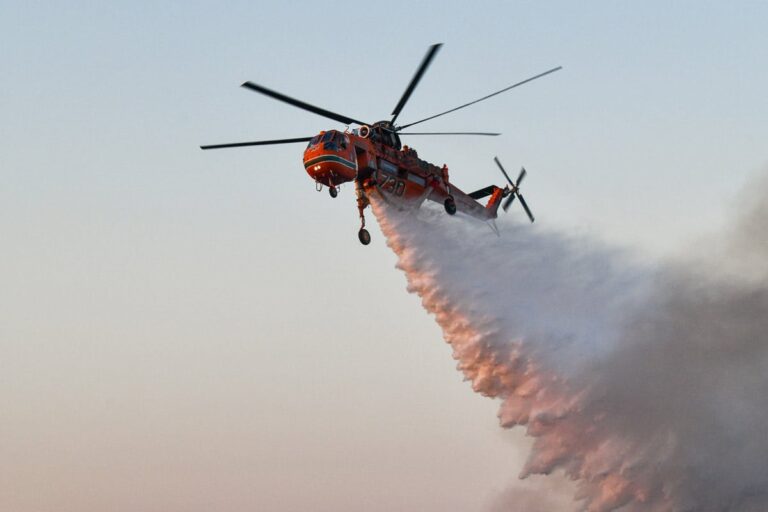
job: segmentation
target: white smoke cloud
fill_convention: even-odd
[[[579,486],[573,510],[606,511],[717,511],[768,510],[768,291],[766,255],[768,203],[759,197],[730,236],[728,246],[711,253],[729,256],[729,268],[741,270],[739,279],[726,278],[719,257],[707,265],[677,265],[661,269],[643,268],[624,254],[593,243],[544,232],[536,226],[502,223],[502,237],[497,237],[484,225],[430,208],[404,214],[378,202],[374,205],[382,229],[408,279],[408,290],[421,296],[424,307],[437,318],[461,370],[477,392],[501,400],[499,416],[502,427],[524,426],[535,442],[521,477],[561,470]],[[511,501],[508,510],[520,510]]]
[[[535,476],[528,478],[524,481],[519,481],[512,484],[503,492],[499,494],[488,509],[488,512],[567,512],[573,510],[574,506],[572,495],[572,485],[561,475],[550,475],[546,476]]]

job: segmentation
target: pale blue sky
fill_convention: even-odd
[[[768,112],[768,4],[761,2],[294,2],[290,3],[234,2],[115,2],[0,2],[0,233],[3,238],[0,279],[0,508],[18,510],[205,510],[209,509],[336,510],[483,510],[518,472],[523,455],[495,425],[495,405],[473,394],[458,374],[436,327],[410,295],[377,228],[372,228],[373,244],[363,249],[356,240],[357,218],[351,186],[335,200],[315,191],[301,164],[302,145],[201,152],[198,144],[311,135],[340,125],[239,88],[246,79],[353,117],[386,118],[430,44],[446,43],[400,117],[407,122],[447,109],[560,64],[564,70],[474,107],[423,125],[431,130],[501,131],[502,137],[485,139],[423,138],[411,141],[424,159],[450,166],[453,181],[468,190],[501,180],[491,160],[497,154],[509,168],[527,167],[526,197],[538,218],[533,229],[578,230],[659,258],[682,251],[688,242],[724,224],[749,176],[765,168]],[[522,221],[522,212],[514,210],[504,222]],[[139,497],[126,483],[146,489]]]

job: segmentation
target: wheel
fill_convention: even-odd
[[[359,241],[364,245],[366,245],[370,244],[371,240],[371,238],[370,234],[365,228],[361,228],[358,234]]]
[[[444,202],[445,211],[450,215],[454,215],[456,213],[457,209],[455,202],[452,196],[448,196]]]
[[[329,188],[329,193],[332,198],[336,198],[338,195],[338,189],[334,186],[330,187]]]

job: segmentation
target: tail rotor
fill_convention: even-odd
[[[506,212],[517,197],[531,222],[535,220],[533,215],[523,197],[520,193],[520,185],[527,174],[527,172],[524,167],[521,170],[515,183],[512,181],[499,160],[498,157],[494,157],[494,160],[507,180],[509,184],[505,189],[505,196],[509,195],[502,206],[503,210]]]

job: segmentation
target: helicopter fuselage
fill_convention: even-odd
[[[418,207],[427,199],[443,204],[450,195],[458,210],[474,217],[484,220],[496,218],[499,204],[505,190],[494,186],[488,193],[491,197],[486,207],[448,181],[447,167],[439,167],[419,158],[415,150],[407,146],[399,147],[399,137],[396,147],[385,142],[396,142],[386,138],[387,132],[382,130],[383,134],[374,126],[371,130],[354,130],[350,132],[342,132],[334,130],[324,131],[312,138],[304,152],[304,167],[309,176],[318,184],[331,188],[357,180],[367,194],[377,193],[385,200],[402,208]]]

